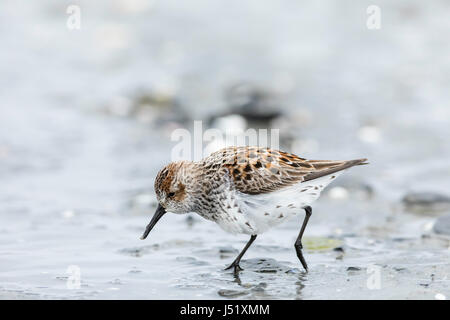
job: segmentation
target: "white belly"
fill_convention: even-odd
[[[259,234],[265,232],[271,227],[279,224],[291,218],[297,214],[304,214],[304,208],[311,205],[317,199],[324,188],[343,172],[342,171],[310,181],[299,183],[274,192],[256,195],[251,195],[240,193],[236,193],[234,197],[230,197],[230,207],[227,211],[226,216],[216,222],[225,230],[232,233]],[[233,206],[236,202],[238,206]]]

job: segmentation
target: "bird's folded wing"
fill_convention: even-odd
[[[247,194],[259,194],[273,192],[300,182],[313,180],[351,167],[357,165],[366,164],[367,159],[361,159],[345,161],[311,160],[307,160],[292,154],[267,148],[251,147],[230,147],[215,152],[205,159],[205,164],[210,166],[219,165],[220,169],[226,169],[231,177],[237,190]]]

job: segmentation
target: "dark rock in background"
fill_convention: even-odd
[[[225,94],[225,100],[230,109],[230,113],[238,114],[242,116],[251,123],[254,122],[258,122],[262,124],[267,124],[277,117],[282,116],[281,107],[278,101],[276,101],[275,97],[266,90],[246,83],[242,83],[233,86],[228,89]],[[251,124],[250,127],[254,127]],[[267,125],[262,126],[267,127]]]
[[[242,290],[243,291],[225,289],[222,289],[218,291],[218,294],[223,297],[229,298],[233,298],[249,294],[249,292]]]
[[[406,210],[418,213],[433,213],[445,211],[450,209],[450,197],[445,195],[432,192],[413,192],[405,195],[402,200]]]
[[[185,109],[181,105],[179,99],[173,95],[155,91],[153,90],[141,89],[128,96],[120,96],[113,99],[107,104],[106,109],[108,113],[119,116],[132,118],[142,123],[150,124],[156,127],[162,127],[168,123],[173,123],[183,125],[191,120]]]
[[[438,218],[434,224],[433,229],[434,232],[438,234],[446,235],[450,236],[450,214],[448,215],[442,216]]]
[[[213,115],[208,119],[209,125],[213,125],[218,118],[234,115],[240,116],[247,121],[247,127],[252,128],[262,128],[267,129],[272,127],[271,122],[278,117],[282,116],[282,109],[280,104],[277,100],[275,96],[270,93],[266,90],[247,83],[241,83],[232,86],[226,90],[224,99],[228,110],[225,112]]]

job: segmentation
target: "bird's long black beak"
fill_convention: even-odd
[[[166,212],[165,208],[160,205],[159,203],[155,213],[150,222],[147,226],[143,234],[140,239],[143,240],[147,237],[150,231],[151,231],[158,221]]]

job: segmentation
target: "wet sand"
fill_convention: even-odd
[[[70,32],[65,27],[65,7],[46,1],[19,8],[13,1],[3,4],[4,19],[0,19],[2,41],[9,50],[0,52],[2,64],[0,134],[0,299],[433,299],[450,296],[450,229],[434,226],[450,209],[438,195],[448,196],[450,177],[448,139],[450,132],[448,41],[443,41],[450,22],[445,16],[446,2],[435,2],[433,10],[424,8],[419,0],[396,4],[383,1],[384,23],[379,33],[365,30],[365,7],[347,3],[326,10],[315,5],[292,2],[290,11],[273,2],[262,9],[256,4],[242,4],[242,9],[224,9],[223,16],[245,14],[247,19],[217,19],[218,9],[203,1],[175,10],[179,3],[165,2],[146,8],[107,5],[107,1],[81,4],[84,14],[82,30]],[[226,87],[243,79],[273,92],[283,116],[272,127],[288,129],[295,134],[289,150],[307,158],[329,159],[369,158],[370,165],[352,169],[329,186],[315,205],[305,236],[305,256],[311,271],[304,273],[293,248],[304,214],[260,236],[244,257],[239,278],[224,269],[247,242],[246,236],[233,236],[195,215],[166,215],[145,241],[138,240],[156,207],[152,181],[160,167],[170,160],[170,134],[175,127],[192,128],[192,120],[203,120],[226,109],[224,94]],[[80,267],[81,286],[71,287],[70,266]],[[406,194],[431,192],[427,202],[416,198],[402,201]],[[279,13],[267,21],[268,12]]]

